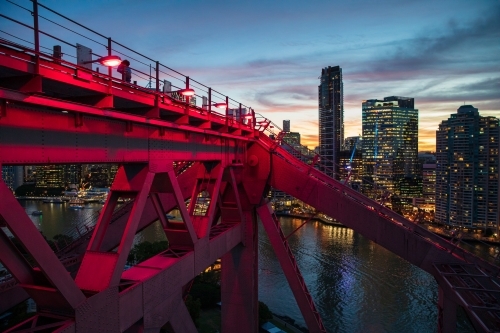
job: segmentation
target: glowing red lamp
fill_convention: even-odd
[[[225,103],[217,103],[213,104],[214,107],[219,108],[226,108],[227,106],[227,104]]]
[[[121,58],[118,56],[113,55],[109,55],[100,58],[96,60],[90,61],[86,61],[82,63],[85,64],[94,63],[98,62],[103,65],[108,67],[112,67],[120,65],[121,61]]]
[[[186,96],[193,96],[195,95],[195,91],[194,90],[190,88],[185,88],[187,89],[182,89],[178,91],[181,95]]]
[[[119,56],[113,55],[108,55],[110,56],[100,57],[102,58],[98,59],[98,62],[105,66],[110,67],[112,67],[120,65],[121,61],[121,59]]]

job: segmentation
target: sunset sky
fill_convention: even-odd
[[[303,143],[312,148],[317,145],[318,127],[317,88],[322,67],[339,65],[343,69],[344,91],[345,133],[349,137],[361,133],[361,100],[397,96],[414,97],[419,114],[419,150],[434,150],[435,132],[439,123],[465,103],[479,108],[480,114],[500,117],[500,0],[427,0],[415,1],[397,0],[361,1],[298,1],[292,0],[214,1],[112,1],[40,0],[41,3],[90,28],[222,92],[254,109],[280,125],[284,119],[290,119],[292,131],[300,131]],[[22,10],[8,2],[0,0],[0,13],[13,15]],[[16,4],[30,8],[30,1],[20,0]],[[41,29],[56,29],[41,21]],[[0,30],[6,30],[5,22],[0,21]]]

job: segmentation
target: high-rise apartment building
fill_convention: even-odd
[[[375,99],[363,101],[362,106],[362,115],[363,179],[362,192],[373,198],[385,191],[401,196],[401,186],[405,187],[402,192],[414,194],[416,192],[408,187],[414,184],[421,187],[421,181],[417,181],[418,175],[418,110],[414,108],[414,98],[392,96],[379,100]]]
[[[344,137],[343,110],[343,92],[342,69],[338,66],[332,67],[330,66],[322,69],[321,76],[321,81],[318,90],[319,128],[319,153],[322,159],[322,165],[325,173],[339,180],[340,152],[342,148]]]
[[[436,133],[436,209],[435,218],[436,222],[456,227],[479,229],[491,229],[498,232],[500,199],[499,194],[499,164],[500,132],[499,119],[494,117],[483,117],[479,115],[478,109],[470,105],[464,105],[459,107],[456,114],[452,114],[447,120],[442,121]]]

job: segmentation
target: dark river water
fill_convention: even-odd
[[[363,332],[376,333],[381,332],[406,333],[437,332],[437,285],[432,276],[407,262],[348,228],[326,225],[319,222],[310,222],[289,238],[289,242],[310,292],[320,313],[328,332]],[[259,227],[259,299],[268,305],[274,313],[288,316],[305,328],[305,323],[263,228]],[[73,227],[88,219],[92,219],[103,206],[98,204],[91,204],[80,210],[70,210],[63,204],[45,204],[40,201],[20,201],[29,215],[34,210],[42,210],[43,216],[29,216],[48,239],[65,229]],[[165,239],[160,223],[156,223],[136,237],[136,241],[147,240],[152,241]],[[281,222],[284,233],[288,235],[301,224],[302,220],[292,218],[282,217]],[[475,332],[463,313],[459,310],[458,332]]]

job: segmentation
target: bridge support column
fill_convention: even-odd
[[[457,304],[450,299],[446,296],[444,291],[439,285],[438,290],[438,333],[456,333],[456,316]]]
[[[257,223],[255,211],[244,211],[244,245],[240,243],[228,253],[221,257],[221,282],[222,324],[222,332],[254,333],[258,331],[258,272]]]

